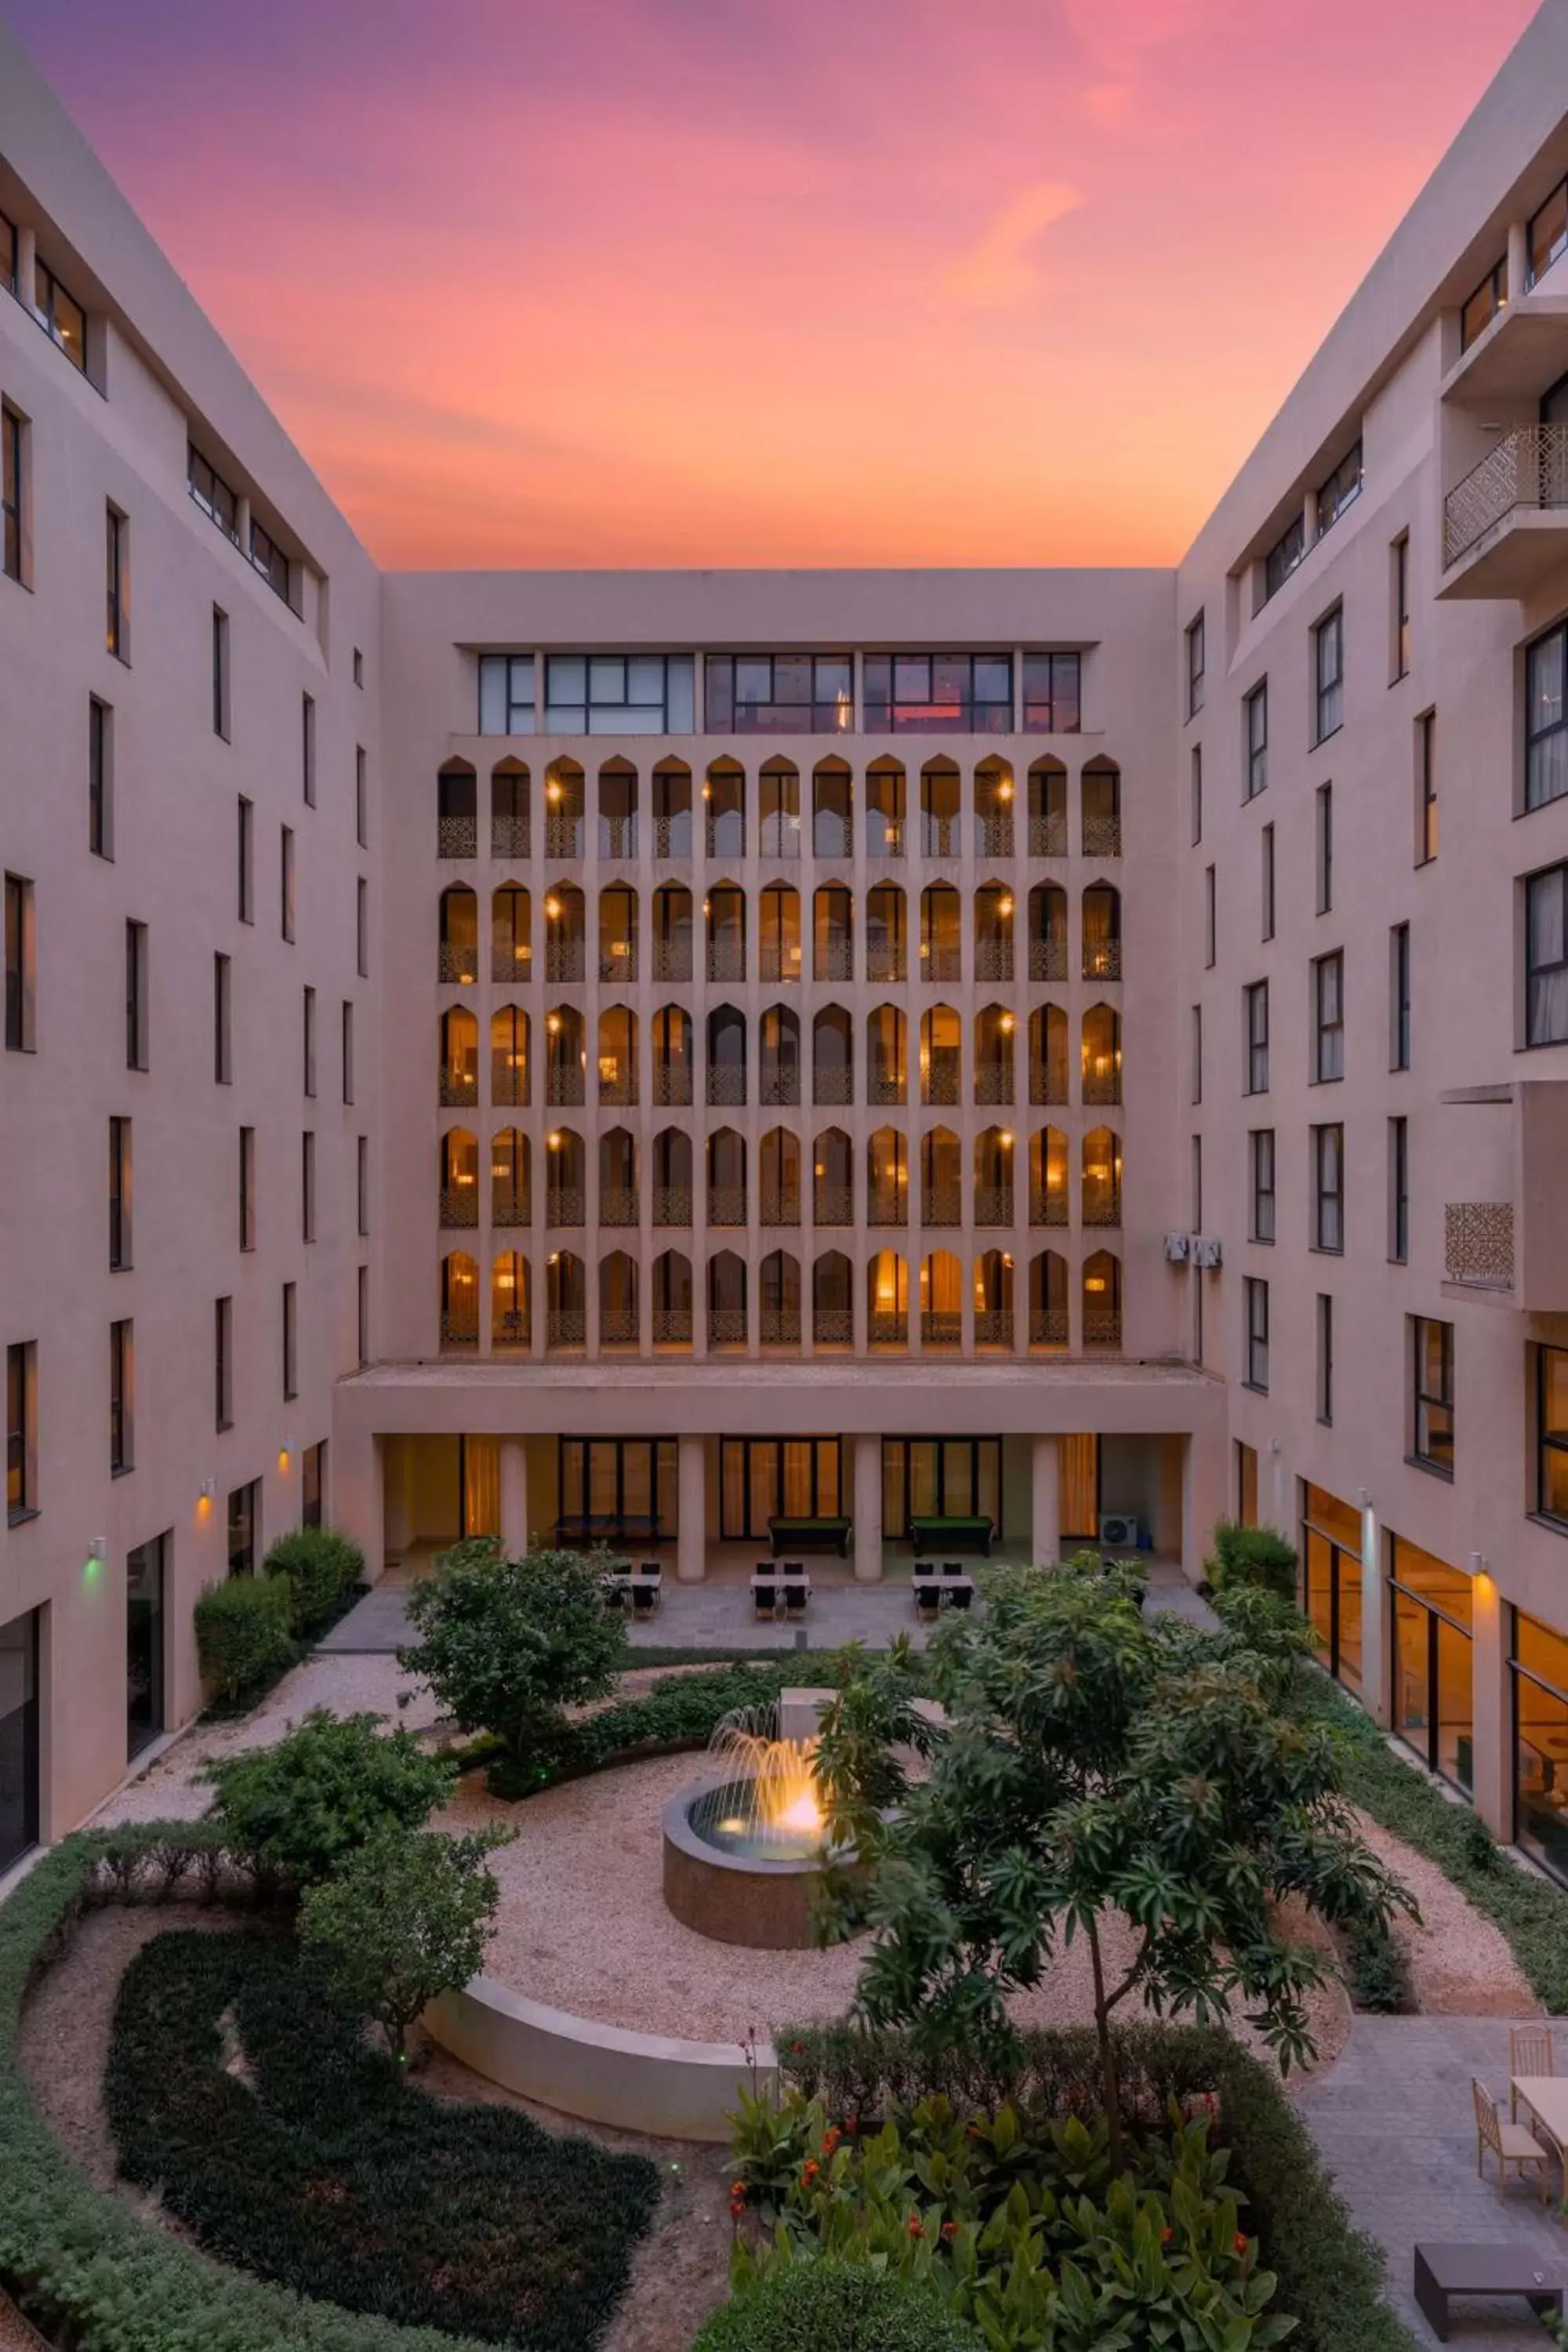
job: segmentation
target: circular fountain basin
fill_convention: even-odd
[[[668,1802],[663,1812],[663,1890],[666,1906],[681,1923],[710,1939],[757,1948],[785,1950],[811,1948],[815,1943],[815,1900],[820,1876],[818,1828],[793,1829],[781,1822],[756,1822],[750,1780],[729,1778],[684,1789]]]

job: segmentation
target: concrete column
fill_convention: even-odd
[[[1371,1494],[1363,1488],[1357,1493],[1362,1513],[1362,1585],[1363,1704],[1377,1723],[1386,1728],[1390,1721],[1389,1680],[1386,1654],[1388,1619],[1383,1574],[1381,1534]]]
[[[853,1507],[854,1568],[857,1581],[879,1581],[883,1573],[882,1481],[882,1439],[880,1434],[860,1434],[854,1438]]]
[[[1308,489],[1303,496],[1303,535],[1304,548],[1310,550],[1315,542],[1317,536],[1317,505],[1315,490]]]
[[[1181,1564],[1184,1574],[1195,1584],[1201,1579],[1215,1521],[1226,1514],[1227,1504],[1226,1475],[1226,1457],[1225,1434],[1221,1432],[1194,1432],[1186,1441],[1184,1451]]]
[[[333,1437],[331,1468],[331,1507],[335,1523],[353,1538],[364,1555],[366,1580],[378,1583],[384,1572],[385,1549],[384,1439],[368,1435],[349,1440]]]
[[[521,1435],[503,1435],[499,1442],[499,1490],[500,1538],[508,1559],[523,1559],[529,1548],[528,1476],[525,1441]]]
[[[236,517],[235,527],[237,542],[247,557],[250,551],[251,504],[248,495],[241,494],[236,499]]]
[[[1510,223],[1508,233],[1507,254],[1508,299],[1510,303],[1516,302],[1527,289],[1529,263],[1526,225],[1521,221]]]
[[[29,312],[33,310],[36,289],[36,232],[25,223],[17,227],[17,292],[19,300]]]
[[[405,1552],[412,1539],[411,1483],[412,1459],[409,1444],[399,1438],[385,1438],[381,1444],[384,1481],[384,1540],[387,1555],[395,1558]],[[334,1498],[332,1515],[335,1521],[337,1515]]]
[[[1054,1566],[1060,1560],[1060,1439],[1055,1434],[1035,1436],[1032,1448],[1032,1559],[1037,1566]]]
[[[705,1578],[707,1460],[705,1438],[683,1434],[678,1439],[678,1488],[679,1530],[677,1570],[679,1581],[700,1581]]]
[[[1511,1750],[1508,1649],[1504,1630],[1506,1612],[1496,1585],[1479,1553],[1469,1556],[1473,1582],[1473,1694],[1474,1803],[1478,1814],[1496,1838],[1511,1838]]]

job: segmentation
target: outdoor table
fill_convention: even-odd
[[[915,1573],[910,1580],[918,1606],[923,1607],[934,1602],[938,1609],[948,1606],[969,1607],[975,1589],[974,1580],[971,1576],[947,1573]]]
[[[782,1601],[787,1613],[792,1605],[803,1609],[808,1600],[811,1588],[809,1576],[803,1570],[792,1574],[780,1570],[760,1570],[752,1574],[750,1582],[757,1612],[762,1613],[764,1610],[776,1616],[778,1605]]]
[[[1525,2298],[1538,2316],[1563,2307],[1563,2274],[1560,2267],[1543,2264],[1531,2245],[1521,2243],[1453,2244],[1417,2242],[1414,2254],[1414,2292],[1418,2305],[1440,2343],[1448,2340],[1448,2297],[1516,2295]]]
[[[1564,2150],[1568,2148],[1568,2076],[1521,2076],[1511,2078],[1512,2111],[1517,2119],[1518,2103],[1522,2100],[1541,2126],[1561,2164],[1564,2159]]]

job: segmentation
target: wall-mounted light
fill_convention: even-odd
[[[98,1580],[108,1555],[108,1538],[100,1535],[90,1538],[83,1566],[84,1581],[90,1584]]]
[[[200,1500],[205,1503],[209,1503],[214,1500],[216,1494],[216,1482],[209,1477],[202,1482],[198,1491]]]

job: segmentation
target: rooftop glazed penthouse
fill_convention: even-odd
[[[1568,1115],[1568,471],[1557,462],[1568,373],[1568,4],[1549,1],[1184,562],[1173,571],[379,574],[21,55],[0,36],[0,743],[7,1000],[0,1130],[0,1325],[7,1359],[7,1525],[0,1541],[0,1866],[85,1815],[147,1743],[197,1706],[193,1601],[302,1517],[331,1517],[406,1572],[463,1532],[609,1538],[689,1581],[742,1576],[782,1522],[865,1582],[902,1576],[928,1535],[1047,1562],[1078,1539],[1137,1542],[1197,1573],[1215,1516],[1263,1517],[1292,1535],[1326,1664],[1507,1834],[1568,1872],[1568,1217],[1561,1175]]]

